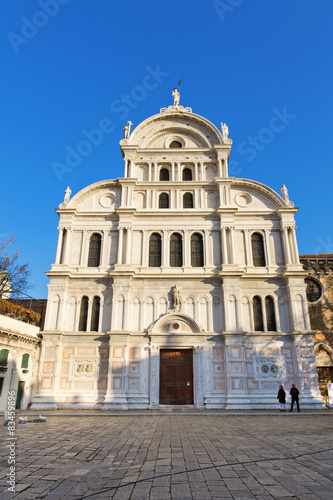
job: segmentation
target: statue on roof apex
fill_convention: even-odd
[[[180,97],[180,93],[178,89],[179,88],[174,88],[174,89],[172,93],[172,94],[174,98],[174,105],[175,107],[179,105]]]
[[[127,121],[127,123],[124,127],[123,129],[124,139],[128,139],[130,135],[131,124],[132,126],[133,124],[131,121]]]
[[[229,132],[228,126],[225,123],[221,122],[222,137],[224,142],[226,142],[228,138]]]

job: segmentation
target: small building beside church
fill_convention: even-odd
[[[288,390],[293,383],[299,388],[303,408],[322,408],[304,278],[308,275],[299,261],[294,218],[297,210],[289,199],[286,187],[281,188],[282,197],[260,182],[228,176],[228,165],[232,142],[225,124],[218,128],[208,120],[179,104],[179,93],[174,91],[174,104],[143,121],[131,133],[131,122],[126,125],[120,147],[124,162],[123,178],[99,181],[86,187],[71,198],[69,188],[59,208],[59,236],[55,261],[48,273],[50,283],[37,390],[31,409],[75,408],[128,409],[173,406],[231,409],[276,408],[279,383]]]

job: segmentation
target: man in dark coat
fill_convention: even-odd
[[[299,392],[297,388],[296,389],[295,384],[292,384],[292,387],[290,391],[290,394],[292,398],[290,412],[292,412],[294,403],[296,402],[297,406],[297,411],[300,412],[299,405]]]

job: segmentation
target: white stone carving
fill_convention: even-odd
[[[276,356],[272,357],[253,357],[253,370],[256,380],[260,379],[277,380],[283,380],[286,375],[284,357],[282,356]]]

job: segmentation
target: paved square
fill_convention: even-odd
[[[1,447],[1,471],[0,498],[39,499],[51,499],[110,498],[123,500],[154,499],[261,499],[333,499],[333,414],[329,411],[320,415],[290,414],[223,414],[219,412],[190,412],[156,413],[145,411],[118,414],[91,416],[47,416],[47,423],[29,423],[17,426],[16,469],[16,493],[8,492],[7,475],[8,471],[8,450],[5,445]],[[6,444],[9,429],[1,427],[1,444]]]

